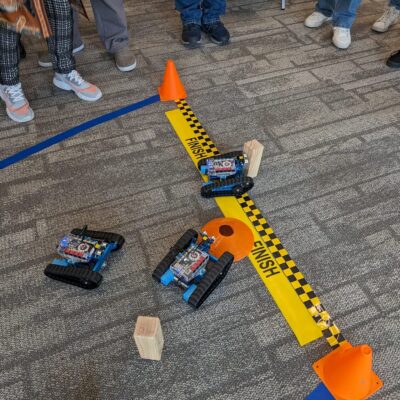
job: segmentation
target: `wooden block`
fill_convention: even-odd
[[[248,155],[249,163],[247,175],[253,178],[257,176],[259,170],[264,149],[264,146],[256,140],[252,140],[244,144],[243,152]]]
[[[164,341],[161,325],[159,318],[153,317],[139,316],[136,322],[136,325],[133,337],[139,351],[140,357],[144,359],[156,360],[160,360],[163,347]]]

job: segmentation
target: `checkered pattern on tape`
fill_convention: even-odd
[[[305,278],[296,265],[268,223],[254,203],[248,195],[244,195],[237,199],[243,210],[257,231],[264,242],[303,303],[315,321],[322,331],[329,345],[334,348],[338,346],[345,340],[340,330],[336,325]]]
[[[333,321],[329,314],[319,300],[312,288],[289,255],[287,251],[281,243],[268,223],[254,203],[248,195],[243,195],[238,198],[238,202],[266,245],[287,278],[303,303],[322,332],[328,343],[332,348],[336,348],[345,341],[345,340],[340,330]],[[190,125],[197,138],[208,153],[215,155],[219,154],[218,150],[207,134],[188,104],[185,100],[180,100],[176,102],[183,115]]]
[[[184,99],[176,101],[178,107],[181,111],[186,120],[189,124],[199,142],[205,150],[209,157],[214,155],[218,155],[219,153],[215,145],[212,141],[191,109],[188,103]]]

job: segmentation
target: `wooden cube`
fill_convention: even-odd
[[[254,178],[258,175],[259,170],[264,149],[264,146],[256,140],[252,140],[244,144],[243,152],[248,155],[249,163],[247,176]]]
[[[161,360],[161,354],[163,349],[164,341],[161,325],[159,318],[153,317],[139,316],[137,320],[133,338],[139,351],[140,357],[144,359],[155,360]]]

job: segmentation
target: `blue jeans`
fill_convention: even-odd
[[[389,5],[394,7],[398,10],[400,10],[400,0],[390,0],[389,3]]]
[[[316,6],[316,11],[317,11],[328,17],[332,17],[332,22],[334,27],[352,28],[351,27],[356,17],[356,13],[360,5],[361,0],[319,0]]]
[[[220,20],[220,16],[225,14],[226,6],[226,0],[175,0],[175,4],[176,10],[180,12],[181,18],[183,24],[193,23],[200,24],[209,24]]]

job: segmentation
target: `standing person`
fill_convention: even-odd
[[[180,12],[180,14],[183,26],[182,33],[182,43],[191,49],[199,46],[201,42],[201,31],[205,32],[212,42],[219,45],[224,45],[228,43],[231,35],[220,20],[220,17],[225,14],[226,6],[226,0],[175,0],[176,10]]]
[[[74,92],[80,99],[88,101],[96,101],[102,97],[101,91],[95,86],[85,81],[75,69],[75,62],[72,52],[72,11],[69,0],[43,0],[44,5],[51,29],[51,35],[48,40],[48,45],[54,71],[53,84],[60,89]],[[11,119],[17,122],[26,122],[34,119],[34,114],[24,94],[19,78],[19,33],[6,27],[4,24],[0,24],[0,96],[6,105],[6,112]]]
[[[357,11],[362,0],[319,0],[316,5],[315,10],[312,14],[307,17],[304,23],[307,28],[317,28],[322,26],[325,22],[332,21],[333,27],[333,36],[332,41],[335,46],[340,49],[347,49],[351,43],[351,36],[350,29],[355,19]]]
[[[381,17],[376,20],[372,27],[374,31],[382,33],[385,32],[393,25],[398,21],[400,13],[400,0],[390,0],[388,6],[384,12]],[[400,49],[391,54],[387,60],[386,65],[393,68],[400,68]]]
[[[91,0],[92,7],[96,22],[97,31],[104,46],[108,53],[114,57],[116,66],[120,71],[125,72],[133,70],[136,66],[136,60],[134,54],[129,48],[129,35],[124,7],[124,0]],[[84,49],[84,45],[80,35],[78,23],[78,13],[74,9],[73,16],[73,52],[75,54]],[[49,55],[45,52],[39,54],[39,65],[43,67],[51,67],[51,63]]]

